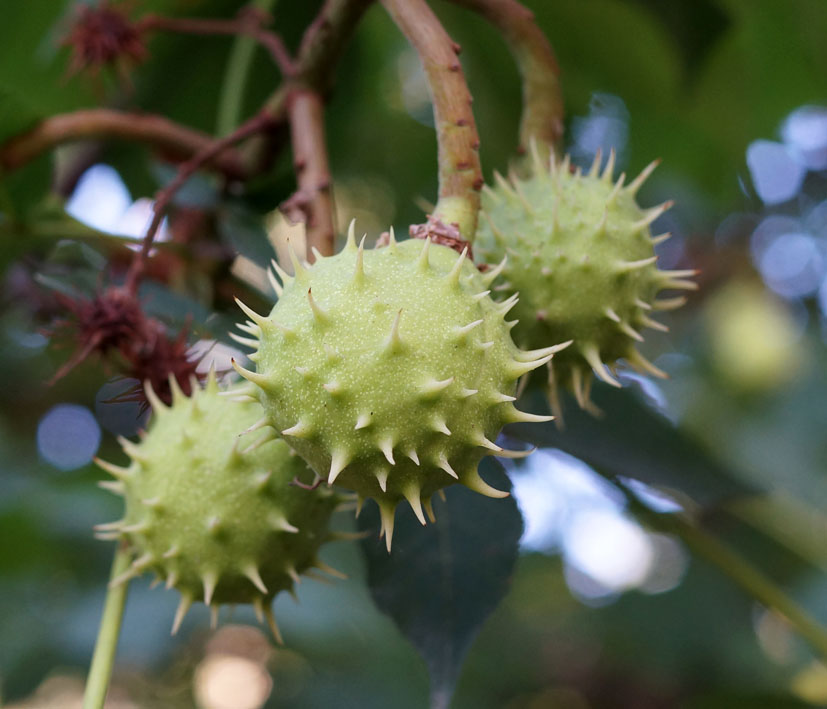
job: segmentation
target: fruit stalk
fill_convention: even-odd
[[[463,239],[472,241],[475,233],[480,203],[479,192],[483,184],[479,153],[479,138],[472,110],[472,100],[458,56],[461,47],[453,42],[438,19],[423,0],[382,0],[382,4],[419,55],[426,75],[433,104],[438,144],[439,182],[438,200],[433,216],[433,220],[458,229]]]
[[[83,709],[102,709],[108,689],[115,656],[128,587],[128,581],[108,588],[103,612],[84,694]],[[125,545],[121,544],[115,554],[109,581],[119,578],[129,567],[132,558]]]
[[[675,514],[664,514],[654,512],[644,505],[624,485],[615,482],[630,502],[630,508],[639,519],[658,531],[675,535],[683,541],[692,553],[704,559],[721,571],[743,590],[764,606],[780,614],[823,660],[827,660],[827,630],[763,573],[708,533]]]
[[[330,187],[330,172],[324,132],[324,104],[320,93],[307,88],[298,88],[291,92],[288,99],[288,112],[293,150],[293,158],[298,190],[281,208],[290,216],[291,212],[303,215],[306,226],[306,244],[309,255],[314,246],[323,256],[331,256],[334,251],[335,230],[333,206]]]
[[[558,152],[563,132],[564,107],[559,78],[559,67],[549,40],[537,24],[533,12],[516,0],[452,0],[457,4],[477,12],[496,27],[504,37],[516,61],[522,82],[523,106],[519,134],[519,153],[526,154],[533,138],[544,152],[550,150]]]

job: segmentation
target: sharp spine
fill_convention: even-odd
[[[421,492],[418,486],[414,484],[410,484],[404,489],[403,494],[408,502],[416,517],[423,526],[427,523],[423,512],[420,496]]]
[[[334,452],[331,458],[331,463],[327,481],[329,485],[333,485],[336,479],[349,462],[349,456],[344,450],[339,450]]]
[[[182,593],[180,601],[174,617],[171,631],[171,635],[176,635],[182,623],[184,618],[192,604],[193,600],[189,594],[184,594]]]
[[[618,328],[625,334],[631,338],[639,342],[643,342],[644,340],[643,336],[631,327],[628,323],[624,322],[618,323]]]
[[[593,345],[585,345],[581,347],[581,352],[586,360],[592,368],[594,372],[602,381],[615,387],[620,388],[622,384],[609,373],[608,369],[600,358],[598,349]]]
[[[485,496],[495,498],[504,498],[509,496],[509,492],[499,490],[487,484],[480,476],[478,471],[475,469],[464,476],[461,482],[468,488]]]
[[[451,466],[444,453],[442,453],[439,458],[437,462],[437,466],[443,470],[455,479],[459,479],[457,474]]]
[[[251,581],[256,588],[263,594],[267,595],[268,591],[261,577],[258,569],[255,564],[250,564],[241,569],[242,574]]]
[[[657,159],[647,165],[641,172],[626,188],[626,190],[630,195],[635,196],[640,188],[659,164],[661,160]]]

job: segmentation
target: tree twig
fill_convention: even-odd
[[[426,75],[433,103],[438,143],[439,185],[438,201],[431,220],[436,225],[454,226],[465,240],[472,241],[475,232],[480,201],[479,192],[483,184],[479,153],[479,139],[471,106],[472,100],[458,57],[460,46],[454,43],[424,0],[382,0],[383,5],[419,55]]]
[[[185,127],[159,115],[132,113],[100,108],[83,110],[52,116],[41,121],[27,131],[12,138],[0,146],[0,165],[4,171],[9,172],[16,170],[50,149],[62,144],[86,139],[105,138],[122,139],[146,143],[159,149],[174,159],[188,159],[213,145],[213,140],[208,134]],[[230,179],[243,179],[247,172],[239,154],[231,149],[224,149],[212,154],[203,164],[215,168]]]
[[[137,253],[125,278],[124,288],[129,292],[135,293],[155,236],[159,228],[169,204],[176,193],[201,166],[230,146],[250,136],[265,130],[275,123],[276,117],[267,110],[263,110],[243,124],[228,136],[215,140],[193,156],[190,160],[180,166],[174,179],[156,194],[152,220],[143,240],[141,251]]]
[[[144,17],[135,24],[139,32],[162,31],[202,35],[225,35],[248,36],[261,44],[269,53],[284,76],[291,76],[295,71],[294,62],[279,35],[265,28],[265,24],[269,19],[268,15],[254,8],[241,11],[233,20],[217,19],[175,18],[152,14]]]
[[[289,93],[287,110],[290,124],[294,163],[298,189],[291,198],[282,205],[282,211],[293,221],[303,220],[306,224],[306,244],[308,252],[314,247],[324,256],[333,255],[335,234],[334,213],[330,185],[330,174],[324,132],[324,104],[319,92],[304,88],[297,88]]]
[[[559,67],[549,40],[537,24],[533,12],[516,0],[451,0],[456,4],[477,12],[495,26],[504,37],[516,61],[521,76],[523,91],[523,107],[520,127],[519,150],[524,154],[534,138],[541,147],[547,146],[554,150],[558,149],[563,133],[564,106],[559,78]]]

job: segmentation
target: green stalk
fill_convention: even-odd
[[[108,588],[102,616],[84,695],[83,709],[103,709],[112,671],[118,641],[129,581],[125,581]],[[114,557],[110,578],[110,582],[120,576],[129,568],[131,557],[125,546],[119,545]]]
[[[240,124],[243,110],[243,101],[250,69],[257,44],[255,40],[249,37],[239,36],[235,40],[227,63],[219,102],[217,120],[217,135],[222,136],[229,134]],[[253,0],[252,7],[271,14],[278,0]]]
[[[777,612],[786,619],[793,628],[823,659],[827,661],[827,630],[765,574],[704,530],[675,514],[665,514],[655,513],[636,499],[632,493],[621,484],[615,483],[626,495],[633,513],[642,521],[657,530],[678,536],[693,553],[719,569],[743,590],[766,607]]]

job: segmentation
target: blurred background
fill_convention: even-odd
[[[676,204],[652,230],[675,235],[658,247],[660,268],[699,268],[700,291],[666,320],[672,331],[648,337],[643,352],[672,377],[662,382],[625,374],[622,396],[595,391],[608,416],[598,423],[574,412],[567,431],[545,430],[533,438],[543,449],[510,472],[525,527],[508,593],[472,643],[452,707],[528,709],[802,707],[827,705],[827,673],[782,617],[756,603],[718,569],[690,555],[680,538],[645,528],[607,477],[620,476],[659,514],[691,511],[719,538],[760,568],[813,615],[827,623],[827,46],[827,4],[816,0],[526,0],[557,52],[566,107],[565,145],[577,164],[590,164],[597,150],[617,150],[619,170],[634,175],[655,157],[663,161],[638,198],[644,207],[672,198]],[[150,217],[152,196],[174,170],[149,150],[132,144],[88,142],[43,157],[7,178],[7,192],[16,210],[28,214],[27,229],[3,231],[0,249],[0,704],[14,708],[78,707],[108,578],[113,544],[92,539],[92,525],[117,518],[121,501],[94,484],[104,477],[91,458],[122,459],[114,435],[134,435],[142,420],[136,403],[111,401],[131,385],[94,357],[49,387],[48,381],[74,350],[71,330],[55,326],[64,298],[88,297],[109,278],[105,266],[125,262]],[[351,576],[330,586],[308,580],[298,589],[299,603],[280,597],[274,605],[287,645],[274,648],[248,610],[239,608],[211,633],[205,609],[194,609],[175,638],[168,634],[178,594],[132,583],[108,706],[115,708],[422,707],[428,702],[427,666],[390,619],[376,609],[366,585],[366,558],[357,544],[338,543],[325,549],[324,559]],[[430,103],[418,59],[378,5],[368,12],[340,65],[326,117],[339,229],[353,217],[372,239],[392,224],[403,234],[436,195],[436,153]],[[122,75],[68,75],[69,51],[62,43],[78,3],[67,0],[41,0],[0,6],[0,141],[38,117],[96,105],[146,110],[214,134],[233,38],[152,36],[147,59]],[[269,299],[262,275],[277,236],[292,228],[272,210],[295,190],[288,149],[270,172],[235,195],[208,174],[189,180],[159,238],[157,265],[142,291],[148,310],[176,330],[187,325],[199,349],[224,362],[233,352],[225,333],[235,317],[232,294],[264,307]],[[499,35],[480,18],[445,1],[431,3],[457,42],[475,102],[485,176],[506,170],[516,144],[521,94],[517,71]],[[139,14],[148,11],[199,17],[231,17],[244,3],[227,0],[143,0],[125,4]],[[278,75],[263,52],[255,51],[240,113],[245,118],[273,91]],[[277,29],[294,48],[320,3],[270,2]],[[638,433],[616,435],[619,420]],[[336,525],[347,530],[354,523],[344,514]]]

